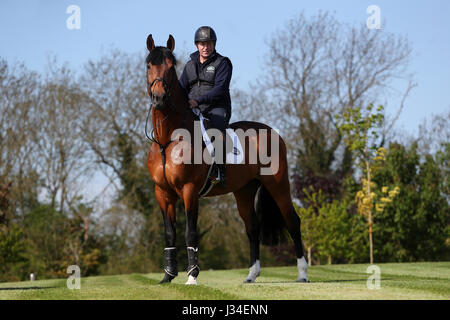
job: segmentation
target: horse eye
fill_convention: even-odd
[[[149,63],[148,65],[147,63],[147,70],[149,70],[151,68]]]

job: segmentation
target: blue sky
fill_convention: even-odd
[[[195,30],[202,25],[212,25],[219,38],[217,48],[219,52],[230,57],[233,63],[233,84],[242,88],[262,74],[262,60],[267,47],[266,42],[270,35],[285,24],[288,19],[303,11],[307,15],[315,15],[319,10],[335,12],[337,18],[344,22],[365,24],[368,17],[366,10],[369,5],[377,5],[381,8],[382,30],[408,37],[412,44],[413,52],[410,68],[418,85],[411,93],[397,124],[397,128],[402,128],[411,134],[415,134],[424,117],[450,110],[450,1],[444,0],[415,1],[391,0],[342,0],[338,1],[326,0],[304,1],[298,0],[220,1],[138,1],[30,0],[1,0],[0,5],[0,56],[11,62],[22,61],[30,68],[40,71],[44,70],[48,54],[55,54],[61,62],[67,62],[77,70],[89,59],[94,59],[105,53],[111,48],[117,48],[131,53],[145,50],[145,41],[148,34],[152,33],[157,45],[165,45],[169,32],[176,38],[176,53],[194,51],[193,38]],[[73,4],[81,8],[81,30],[69,30],[65,25],[69,16],[66,12],[67,7]],[[388,111],[393,112],[396,101],[394,97],[388,104]]]

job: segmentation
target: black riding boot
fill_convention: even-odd
[[[219,146],[222,146],[222,157],[221,161],[216,161],[217,168],[218,170],[217,174],[217,178],[218,184],[219,184],[223,187],[226,187],[226,142],[225,137],[226,137],[224,132],[222,132],[222,136],[219,139]]]
[[[218,180],[221,186],[226,187],[226,178],[225,180],[226,174],[226,166],[223,162],[222,164],[217,164],[218,168]]]
[[[178,275],[178,270],[176,257],[177,251],[176,253],[176,248],[172,247],[174,248],[165,248],[164,250],[165,262],[165,275],[163,279],[160,283],[170,282],[173,279]]]
[[[226,171],[225,172],[226,162],[226,129],[228,125],[229,115],[225,107],[216,107],[206,112],[206,116],[209,120],[209,127],[217,129],[223,133],[218,137],[220,141],[218,144],[215,144],[215,147],[219,146],[223,146],[222,159],[222,164],[219,164],[220,161],[216,161],[217,169],[218,169],[217,178],[218,183],[223,187],[225,187]]]

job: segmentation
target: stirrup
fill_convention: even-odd
[[[211,181],[213,185],[220,184],[223,186],[225,186],[226,176],[224,170],[220,168],[220,167],[218,164],[214,163],[215,169],[214,167],[214,171],[211,177],[212,179],[212,181]]]

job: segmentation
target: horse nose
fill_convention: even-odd
[[[152,96],[152,101],[154,105],[161,105],[166,99],[166,95],[165,93],[161,94],[157,94],[153,93]]]

